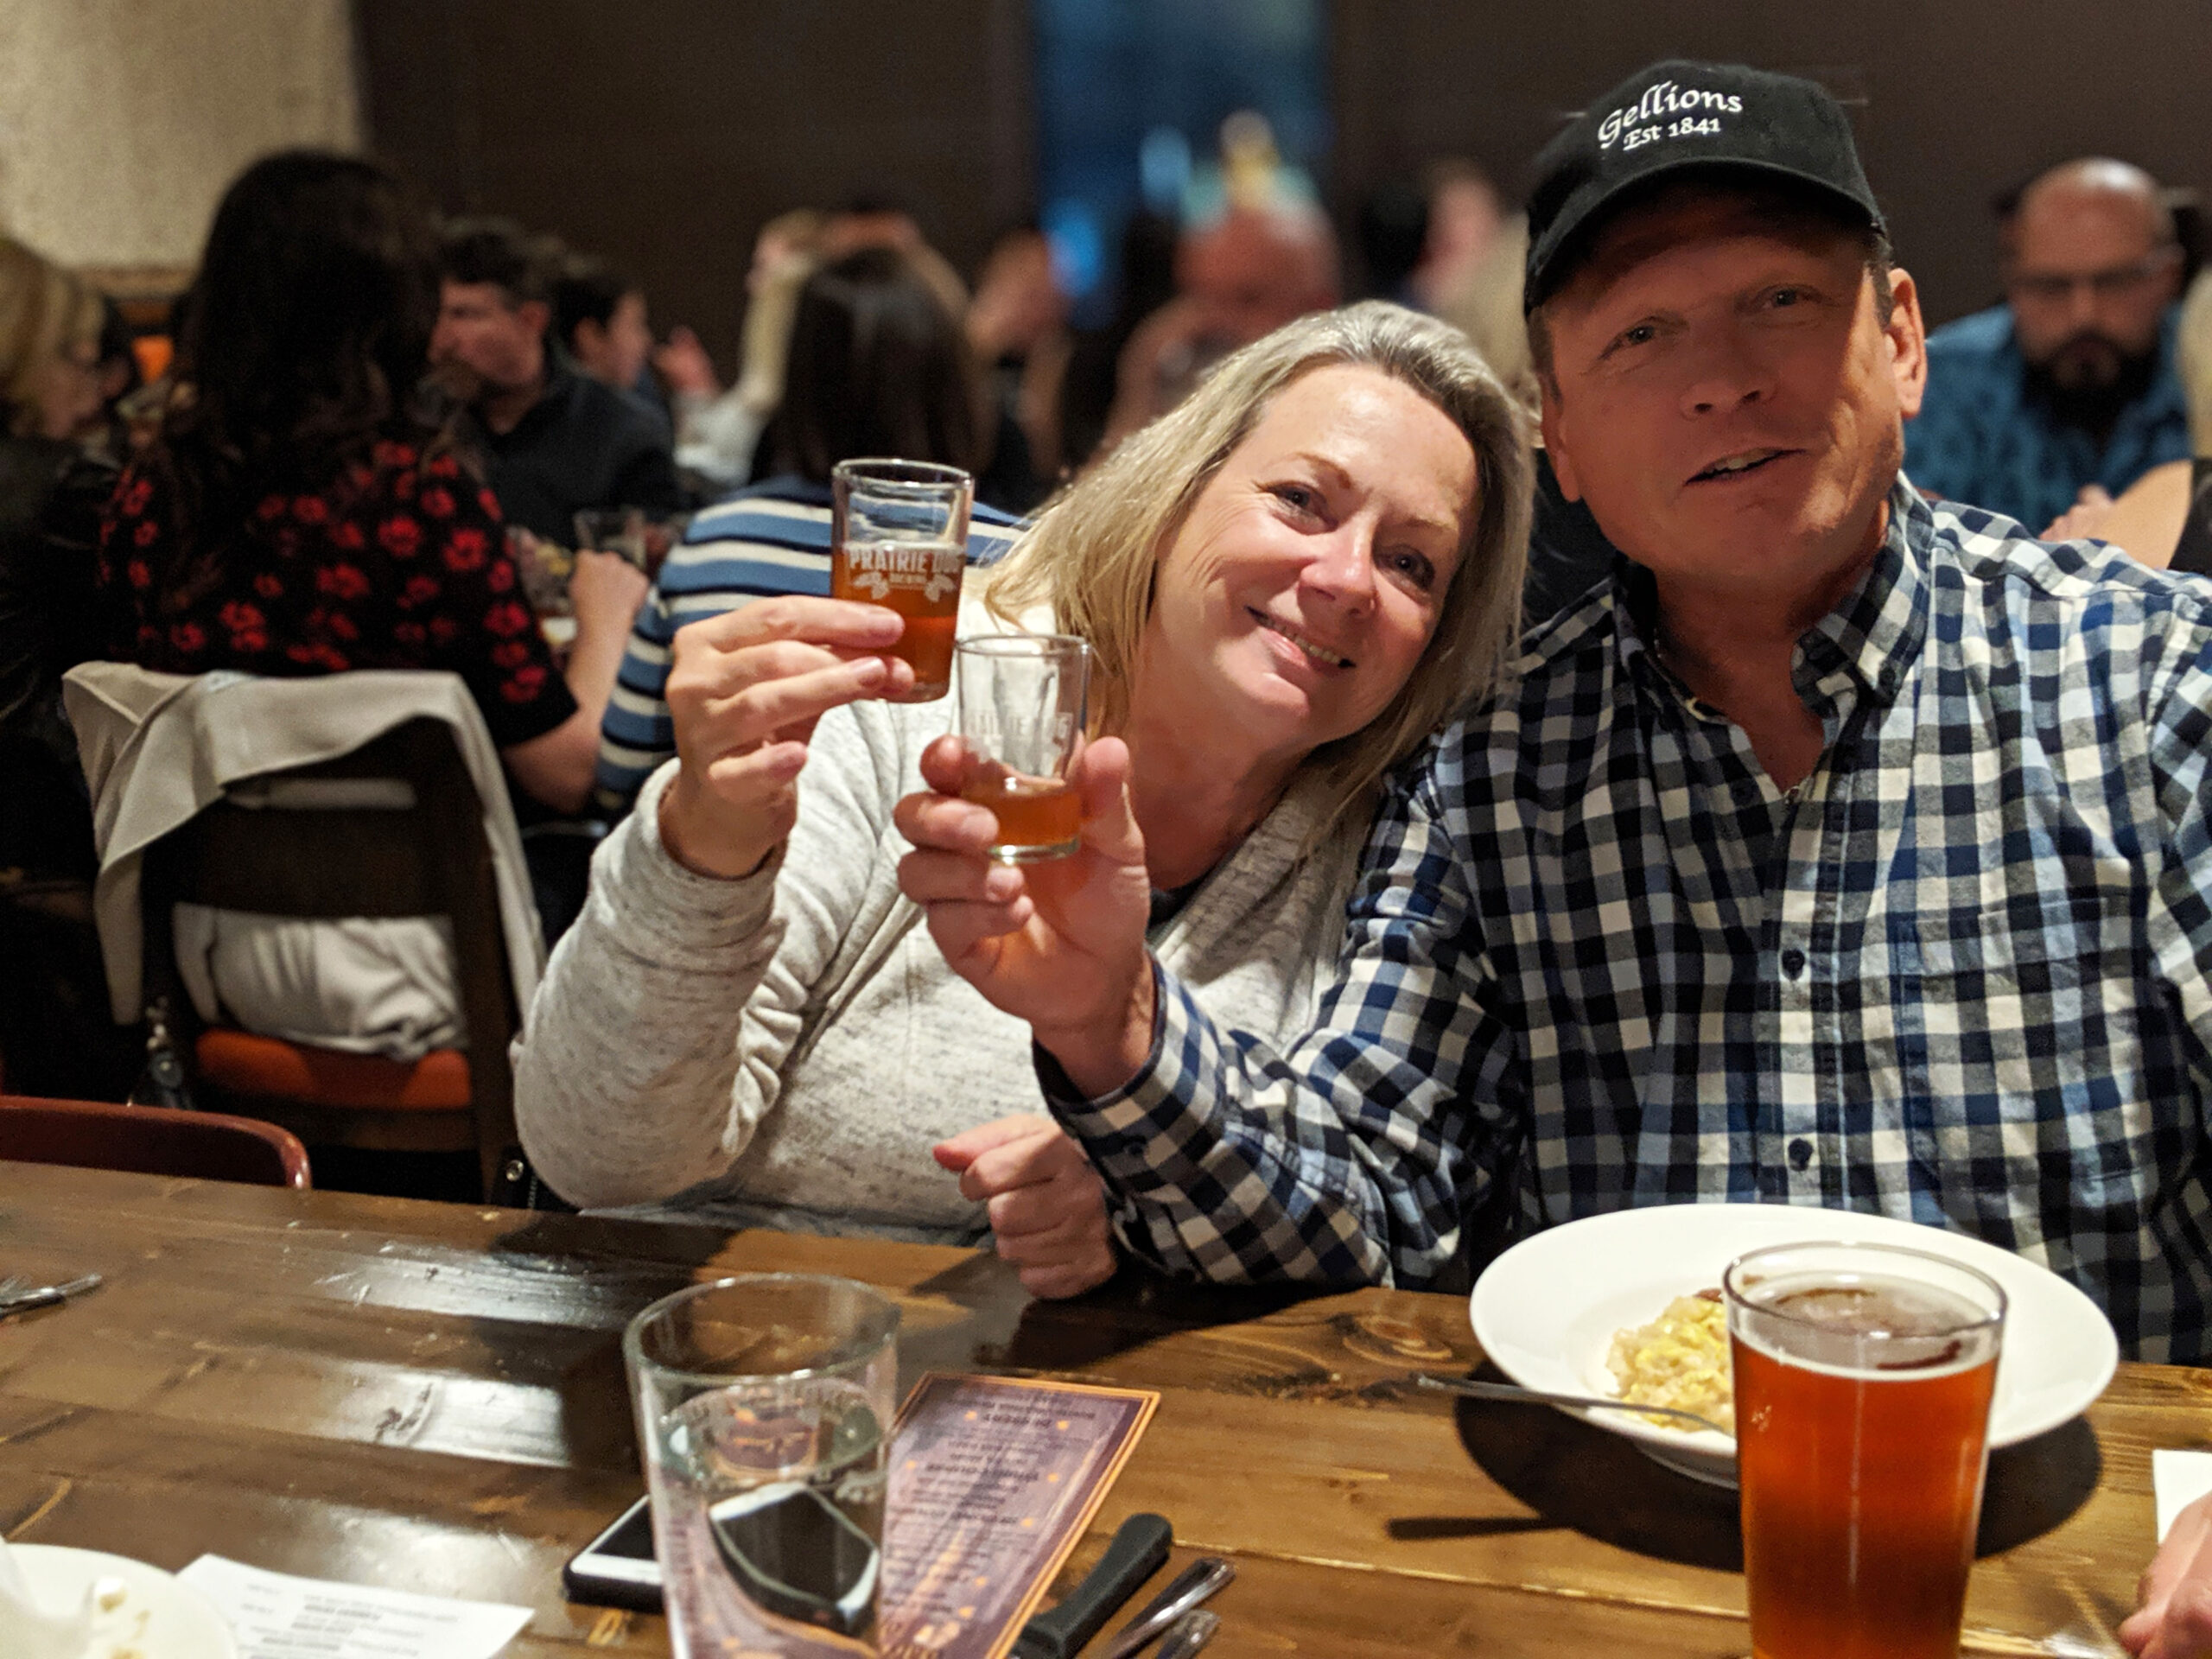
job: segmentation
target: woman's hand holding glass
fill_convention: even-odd
[[[787,595],[761,600],[678,630],[664,694],[672,718],[680,770],[662,798],[658,822],[664,845],[678,862],[698,874],[732,880],[756,872],[783,842],[797,816],[797,783],[816,724],[831,709],[863,698],[901,696],[912,688],[912,671],[905,662],[879,655],[899,638],[903,620],[886,607],[820,598]]]
[[[958,798],[977,760],[957,739],[933,743],[923,756],[922,772],[931,791],[907,796],[896,807],[893,823],[916,849],[900,861],[900,889],[926,912],[931,935],[951,967],[999,1008],[1029,1023],[1038,1042],[1056,1057],[1078,1089],[1103,1095],[1132,1077],[1150,1052],[1154,986],[1146,943],[1151,892],[1143,843],[1128,799],[1128,751],[1117,738],[1093,740],[1069,769],[1084,809],[1082,844],[1068,856],[1021,867],[994,862],[987,855],[996,836],[996,818],[988,810]]]

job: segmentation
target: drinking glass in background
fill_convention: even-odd
[[[1770,1247],[1738,1258],[1723,1274],[1731,1332],[1743,1535],[1752,1646],[1757,1659],[1948,1659],[1958,1649],[1986,1464],[1986,1432],[2007,1302],[2003,1290],[1984,1274],[1943,1256],[1880,1244],[1823,1243]]]
[[[510,558],[516,565],[525,600],[541,619],[573,618],[574,613],[569,589],[575,563],[572,552],[543,539],[520,524],[505,526],[505,542]]]
[[[579,509],[573,516],[577,548],[618,553],[652,578],[657,575],[670,550],[681,541],[690,522],[690,515],[658,514],[640,507]]]
[[[763,1274],[692,1287],[648,1306],[628,1325],[623,1344],[648,1478],[655,1537],[676,1659],[733,1653],[873,1655],[889,1442],[895,1408],[897,1307],[868,1286],[833,1277]]]
[[[913,666],[916,683],[902,701],[922,702],[943,697],[948,690],[973,491],[972,477],[961,468],[932,463],[867,459],[842,461],[832,469],[832,597],[887,606],[905,618],[905,632],[889,652]]]
[[[988,855],[1001,862],[1028,864],[1073,853],[1081,840],[1080,801],[1067,775],[1085,730],[1090,652],[1083,639],[1064,635],[981,635],[959,641],[958,733],[977,762],[961,796],[995,812],[999,831]]]

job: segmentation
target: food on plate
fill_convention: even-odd
[[[1733,1410],[1730,1346],[1726,1308],[1719,1288],[1710,1288],[1674,1299],[1650,1323],[1622,1329],[1612,1338],[1606,1363],[1621,1399],[1630,1403],[1666,1407],[1694,1413],[1733,1429]],[[1699,1432],[1679,1419],[1652,1417],[1654,1424],[1687,1433]]]

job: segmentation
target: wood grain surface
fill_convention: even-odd
[[[700,1276],[766,1268],[836,1272],[884,1286],[902,1302],[906,1380],[933,1368],[1071,1376],[1160,1389],[1161,1408],[1065,1576],[1078,1575],[1127,1513],[1155,1509],[1175,1522],[1179,1559],[1223,1553],[1238,1562],[1211,1655],[1742,1655],[1747,1649],[1733,1497],[1657,1468],[1623,1440],[1543,1408],[1454,1402],[1407,1385],[1414,1370],[1465,1371],[1482,1363],[1459,1298],[1373,1290],[1320,1296],[1182,1287],[1132,1275],[1072,1304],[1033,1302],[993,1256],[955,1249],[599,1220],[0,1163],[0,1273],[103,1272],[108,1286],[72,1306],[0,1324],[0,1532],[10,1540],[104,1548],[175,1570],[207,1550],[278,1571],[530,1605],[515,1656],[666,1653],[661,1622],[566,1603],[560,1566],[642,1489],[618,1350],[622,1325],[645,1303]],[[2080,1656],[2120,1652],[2112,1637],[2152,1545],[2152,1448],[2212,1446],[2212,1373],[2130,1364],[2087,1418],[1995,1458],[1967,1613],[1968,1652]]]

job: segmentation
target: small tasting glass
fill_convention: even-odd
[[[973,478],[957,467],[899,460],[857,459],[832,467],[832,598],[887,606],[904,619],[904,632],[888,653],[912,664],[916,683],[900,701],[922,702],[942,698],[948,691],[973,496]]]
[[[961,797],[995,812],[999,824],[988,856],[1005,863],[1029,863],[1059,857],[1075,851],[1081,841],[1081,804],[1067,773],[1084,739],[1090,653],[1084,641],[1068,635],[1007,634],[970,638],[958,642],[958,731],[976,763]]]

